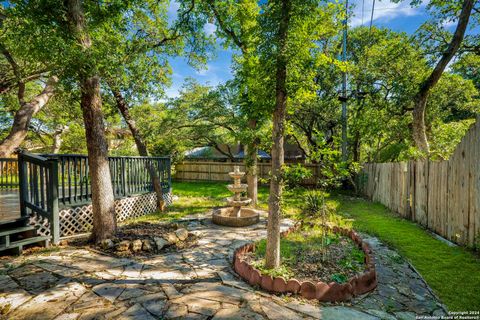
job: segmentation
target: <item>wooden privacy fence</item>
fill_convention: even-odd
[[[403,217],[419,223],[446,238],[459,244],[480,247],[480,122],[477,118],[476,124],[472,126],[462,140],[449,160],[441,161],[424,160],[395,163],[366,163],[359,177],[359,188],[364,195],[368,196],[371,200],[380,202]]]
[[[184,161],[175,165],[175,170],[174,179],[180,181],[232,181],[232,178],[227,174],[233,171],[233,167],[237,165],[240,166],[240,171],[245,171],[245,165],[240,162],[227,162],[205,161],[198,162],[196,161]],[[315,185],[319,179],[320,175],[320,166],[317,164],[302,164],[301,165],[310,170],[313,175],[309,178],[304,180],[301,184],[308,185]],[[269,162],[257,164],[258,176],[261,179],[269,179],[270,177],[271,164]]]

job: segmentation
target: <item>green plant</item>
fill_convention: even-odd
[[[282,277],[287,280],[288,280],[294,276],[293,272],[291,271],[289,267],[285,264],[280,265],[278,268],[271,269],[267,269],[264,264],[264,260],[263,259],[259,262],[253,263],[253,266],[256,268],[263,274],[269,275],[273,277]]]
[[[305,180],[311,178],[313,174],[311,170],[305,167],[300,164],[295,164],[297,165],[284,166],[283,171],[283,176],[286,188],[290,188],[299,187],[302,183]]]
[[[325,199],[326,194],[324,192],[316,190],[307,191],[303,197],[303,201],[302,212],[305,217],[309,217],[313,218],[322,217],[327,215],[327,210],[326,206]]]
[[[330,240],[327,237],[327,224],[328,212],[325,201],[325,193],[317,190],[312,190],[314,191],[309,191],[305,194],[304,199],[303,214],[307,217],[320,218],[321,222],[321,233],[322,261],[325,261],[326,257],[328,254],[327,249],[329,244],[326,242]]]
[[[346,276],[343,274],[333,274],[331,278],[332,280],[333,281],[339,283],[344,283],[348,280]]]

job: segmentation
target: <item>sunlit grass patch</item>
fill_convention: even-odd
[[[480,310],[480,260],[478,256],[466,248],[458,247],[453,247],[433,237],[430,233],[414,222],[399,218],[384,206],[361,199],[339,195],[332,198],[338,205],[338,213],[353,220],[353,227],[357,230],[364,231],[377,237],[397,250],[400,256],[391,257],[393,262],[405,259],[412,263],[429,285],[450,310]]]

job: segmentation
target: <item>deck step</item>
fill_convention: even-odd
[[[24,232],[37,229],[35,227],[31,225],[29,226],[20,227],[8,229],[0,228],[0,237],[3,236],[15,234]]]
[[[2,231],[8,229],[12,229],[18,227],[22,227],[27,225],[29,217],[20,217],[16,219],[0,221],[0,231]]]
[[[49,241],[50,237],[51,236],[35,236],[37,237],[33,237],[16,241],[12,242],[7,246],[3,245],[4,246],[0,246],[0,251],[2,251],[12,249],[19,249],[20,253],[23,248],[23,246],[31,244],[39,243],[45,241]]]

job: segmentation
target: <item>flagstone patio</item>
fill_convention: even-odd
[[[256,290],[239,279],[231,268],[233,250],[244,243],[266,237],[265,218],[258,224],[252,227],[237,229],[213,225],[205,214],[183,220],[186,227],[200,237],[198,246],[175,253],[157,255],[144,260],[110,257],[91,250],[67,248],[45,254],[34,254],[2,260],[0,280],[0,311],[4,319],[54,319],[58,320],[97,319],[297,319],[357,319],[415,319],[416,314],[440,315],[445,314],[445,309],[421,278],[398,254],[381,243],[375,238],[364,235],[375,253],[379,286],[372,292],[349,303],[320,305],[293,298],[282,298]],[[284,230],[293,225],[292,221],[284,220],[281,225]]]

